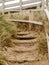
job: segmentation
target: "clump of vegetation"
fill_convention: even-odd
[[[11,18],[17,19],[20,20],[29,20],[29,18],[28,14],[24,12],[25,13],[21,12],[23,13],[15,13],[11,14]]]
[[[37,21],[41,22],[40,21],[45,23],[45,21],[49,21],[48,20],[44,11],[34,11],[33,14],[34,18],[33,16],[33,20]]]
[[[12,40],[11,42],[11,37],[12,35],[16,35],[17,33],[17,28],[14,22],[10,22],[5,20],[3,15],[0,15],[0,46],[11,46],[11,43],[13,46]]]
[[[39,36],[39,53],[40,53],[44,54],[48,52],[47,49],[48,51],[47,45],[47,43],[46,39],[45,34],[44,35],[42,31]]]

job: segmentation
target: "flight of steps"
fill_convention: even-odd
[[[9,65],[39,65],[41,62],[39,60],[41,60],[43,57],[42,55],[39,55],[38,51],[39,52],[39,47],[38,47],[38,34],[36,33],[33,34],[33,32],[30,33],[29,32],[21,32],[17,34],[17,38],[16,39],[12,40],[15,43],[15,46],[13,47],[8,48],[8,47],[5,47],[5,49],[6,51],[3,52],[7,55],[7,60]],[[45,60],[46,63],[49,62]],[[41,65],[43,65],[41,64]],[[43,62],[43,61],[42,61]],[[45,64],[44,65],[45,65]]]

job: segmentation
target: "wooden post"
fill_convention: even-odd
[[[48,60],[49,58],[49,38],[47,32],[46,33],[47,42],[48,50]]]
[[[11,14],[9,10],[8,15],[8,20],[11,16]]]
[[[46,0],[46,6],[48,6],[48,0]]]
[[[29,14],[29,20],[33,20],[33,16],[30,9]],[[31,31],[32,27],[31,23],[29,23],[29,31]]]
[[[44,10],[44,4],[45,6],[44,1],[44,0],[42,0],[42,7]]]
[[[22,8],[22,0],[20,0],[20,14],[22,17],[22,11],[23,13]]]
[[[49,11],[49,7],[48,0],[46,0],[46,7]]]
[[[22,12],[22,0],[20,0],[20,12]]]
[[[2,12],[3,16],[4,14],[5,5],[4,4],[5,0],[2,0]]]

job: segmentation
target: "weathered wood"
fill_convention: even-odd
[[[23,22],[28,23],[26,22],[35,24],[40,25],[44,25],[42,24],[44,23],[35,21],[27,20],[20,20],[12,19],[8,19],[9,21],[18,22]]]

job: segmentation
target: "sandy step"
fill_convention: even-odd
[[[18,63],[16,62],[17,63],[11,62],[9,62],[9,65],[49,65],[49,64],[48,60],[40,60],[42,61],[38,61],[28,62]]]
[[[4,49],[8,51],[9,50],[13,51],[14,52],[31,52],[32,51],[33,52],[37,49],[39,49],[38,44],[35,44],[31,46],[20,45],[14,46],[16,47],[10,47],[12,48],[5,47]]]
[[[17,33],[16,37],[15,35],[13,35],[11,36],[15,39],[25,40],[29,40],[34,39],[38,37],[38,33],[37,33],[33,31],[28,31],[30,32],[26,31],[25,32],[21,32]]]
[[[27,35],[31,33],[27,31],[23,32],[20,32],[16,34],[18,35]]]
[[[33,50],[31,47],[30,49],[28,48],[26,52],[26,49],[24,49],[22,50],[21,48],[21,52],[19,48],[18,50],[16,46],[15,50],[14,48],[10,49],[12,48],[8,48],[5,52],[4,50],[4,54],[6,54],[8,61],[15,61],[20,62],[29,61],[38,60],[38,49],[36,48]],[[26,46],[26,48],[27,48],[27,47]]]
[[[44,60],[49,60],[45,58],[47,57],[43,57],[46,55],[42,56],[44,55],[39,55],[38,53],[38,49],[37,51],[33,53],[32,52],[28,53],[30,52],[22,53],[16,53],[14,56],[14,54],[10,56],[9,55],[7,61],[14,62],[20,62],[18,63],[22,62],[21,63],[27,62],[31,62],[39,60],[39,61]]]
[[[15,52],[32,52],[30,51],[34,52],[37,48],[38,50],[38,44],[34,44],[36,45],[28,46],[20,46],[20,45],[13,47],[9,49],[10,48],[5,48],[5,49],[14,51]]]
[[[38,40],[38,38],[34,39],[28,40],[21,40],[15,39],[11,39],[13,43],[21,43],[19,44],[24,43],[36,43]]]
[[[16,53],[12,54],[10,54],[8,55],[7,53],[8,61],[14,61],[18,62],[31,61],[38,60],[38,52],[37,51],[35,52],[31,53],[33,52],[28,53],[30,52],[20,53],[18,53],[14,54]]]
[[[37,33],[32,34],[34,33],[33,32],[31,33],[28,32],[28,34],[25,32],[21,32],[17,34],[17,39],[34,39],[38,37],[37,34]]]

